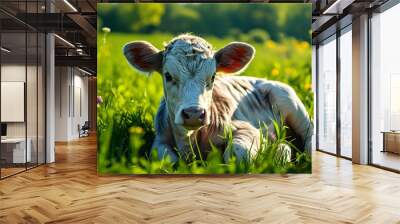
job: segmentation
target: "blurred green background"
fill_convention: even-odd
[[[154,3],[132,4],[98,4],[98,95],[102,97],[103,103],[98,106],[98,169],[100,173],[124,173],[128,174],[153,173],[244,173],[311,172],[311,159],[300,154],[294,162],[278,165],[271,158],[256,162],[245,167],[222,164],[219,158],[211,158],[213,162],[171,165],[167,162],[151,161],[142,153],[150,149],[154,136],[153,120],[163,93],[161,75],[155,74],[148,77],[134,70],[127,62],[122,52],[123,45],[130,41],[145,40],[162,50],[163,44],[179,34],[189,32],[204,38],[218,49],[233,41],[246,41],[256,48],[256,56],[249,66],[241,75],[255,76],[284,82],[292,86],[306,107],[311,117],[313,112],[313,95],[311,91],[311,4],[305,4],[198,4],[158,4]]]
[[[168,33],[175,35],[188,31],[206,36],[213,36],[221,38],[226,37],[236,38],[242,40],[250,39],[257,42],[261,42],[270,39],[277,41],[290,37],[308,42],[310,41],[311,15],[311,4],[269,4],[271,5],[253,3],[245,4],[237,4],[233,3],[225,4],[206,4],[202,3],[192,4],[163,4],[146,3],[142,4],[103,4],[99,4],[98,13],[98,23],[99,27],[109,27],[114,32],[147,34],[156,33]]]

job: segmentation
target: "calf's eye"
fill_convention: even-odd
[[[167,72],[165,74],[165,78],[167,82],[169,82],[173,80],[172,76]]]
[[[207,82],[207,87],[210,88],[214,82],[215,78],[215,73],[214,73],[208,83]]]
[[[215,79],[216,74],[214,73],[212,77],[211,78],[211,82],[213,83]]]

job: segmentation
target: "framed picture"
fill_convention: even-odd
[[[221,3],[199,4],[177,3],[173,4],[155,3],[132,3],[110,4],[98,4],[98,121],[98,173],[103,174],[249,174],[272,173],[311,173],[311,140],[313,133],[313,95],[311,87],[311,4],[275,4]]]

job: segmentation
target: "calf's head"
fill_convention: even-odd
[[[212,102],[212,94],[214,83],[216,73],[238,73],[246,67],[254,56],[255,49],[248,44],[239,42],[233,42],[218,51],[214,52],[211,45],[203,39],[192,35],[185,34],[177,37],[172,40],[166,45],[164,50],[159,50],[150,43],[143,41],[137,41],[126,44],[123,49],[125,56],[130,64],[140,71],[148,73],[155,71],[159,72],[163,76],[164,96],[168,110],[169,115],[175,124],[182,127],[187,130],[194,130],[210,123],[210,114],[209,109]]]

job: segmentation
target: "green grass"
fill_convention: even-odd
[[[311,159],[309,155],[298,152],[294,161],[285,162],[280,149],[284,144],[290,145],[286,138],[286,128],[280,122],[276,122],[277,139],[272,142],[262,136],[260,150],[254,158],[239,164],[234,157],[227,165],[223,163],[221,149],[214,148],[206,158],[194,158],[192,162],[187,163],[182,160],[173,165],[168,158],[161,161],[151,160],[144,152],[150,149],[154,136],[154,129],[153,122],[160,99],[163,94],[161,77],[157,74],[153,74],[148,77],[132,69],[126,61],[122,53],[122,46],[132,40],[146,40],[162,50],[163,42],[168,42],[173,36],[166,34],[158,34],[150,35],[107,33],[98,33],[98,95],[103,97],[104,102],[98,106],[98,136],[99,140],[98,153],[98,169],[100,173],[145,174],[151,173],[182,174],[223,174],[246,173],[311,173]],[[293,39],[285,39],[280,43],[269,41],[261,44],[251,43],[256,49],[256,54],[254,60],[242,75],[262,77],[287,83],[293,87],[305,105],[311,117],[313,108],[313,96],[311,90],[311,49],[309,43],[297,41]],[[217,50],[235,39],[220,39],[212,37],[205,37]],[[233,140],[228,128],[224,136],[229,144]],[[198,149],[193,145],[193,151]],[[153,156],[157,152],[153,151]]]

